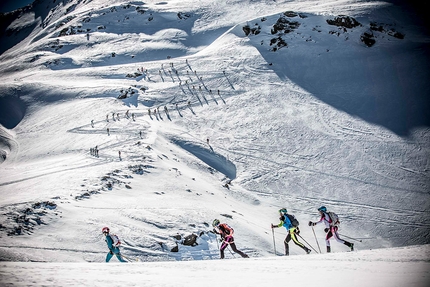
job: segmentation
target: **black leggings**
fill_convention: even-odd
[[[236,248],[233,237],[230,236],[225,238],[220,248],[220,255],[221,259],[224,259],[224,251],[227,247],[229,245],[234,252],[239,254],[240,255],[244,258],[246,258],[249,256],[244,253]]]
[[[306,251],[308,250],[308,248],[304,246],[305,245],[300,242],[299,242],[294,231],[292,232],[289,231],[287,236],[286,237],[284,241],[285,250],[285,254],[288,255],[289,255],[289,246],[288,244],[291,239],[292,239],[295,244],[300,247]]]

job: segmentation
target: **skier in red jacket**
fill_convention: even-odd
[[[240,255],[244,258],[248,258],[249,256],[236,248],[233,237],[234,231],[229,225],[225,223],[220,223],[219,219],[215,219],[212,224],[214,228],[213,231],[221,236],[222,242],[220,249],[220,258],[224,260],[224,250],[228,247],[226,246],[230,245],[232,250]]]

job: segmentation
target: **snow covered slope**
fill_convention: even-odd
[[[288,257],[242,259],[223,261],[163,262],[120,264],[48,263],[10,262],[0,263],[0,270],[4,286],[87,286],[147,286],[219,286],[219,278],[228,278],[228,283],[237,286],[274,286],[286,281],[292,284],[303,286],[317,286],[330,277],[330,286],[386,286],[401,287],[405,286],[422,287],[428,286],[429,280],[429,249],[427,245],[419,247],[396,248],[362,251],[354,253],[343,253],[320,255],[305,255]]]
[[[318,250],[313,232],[306,222],[318,220],[317,208],[323,204],[340,215],[342,223],[340,233],[346,239],[352,237],[358,250],[430,244],[429,223],[430,158],[429,101],[429,36],[410,9],[385,2],[340,0],[336,1],[121,1],[41,1],[4,19],[5,33],[1,35],[0,76],[0,149],[2,161],[0,168],[0,256],[6,261],[99,262],[104,260],[107,248],[100,233],[104,225],[122,237],[124,254],[145,261],[194,260],[219,258],[217,242],[210,225],[215,217],[234,226],[237,247],[254,257],[266,257],[274,254],[273,241],[281,254],[285,230],[278,229],[272,238],[270,224],[278,222],[278,209],[284,206],[301,221],[302,238]],[[184,246],[174,235],[186,236],[192,233],[199,235],[197,247]],[[315,228],[318,244],[325,249],[323,228]],[[346,246],[333,242],[332,248],[335,253],[349,250]],[[291,255],[303,254],[302,250],[292,245]],[[179,252],[170,252],[177,244]]]

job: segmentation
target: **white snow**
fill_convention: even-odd
[[[430,205],[429,50],[429,36],[416,11],[398,1],[316,0],[298,1],[206,0],[132,1],[37,1],[10,23],[2,39],[0,62],[0,238],[0,286],[124,286],[192,286],[228,284],[239,286],[271,286],[276,284],[352,286],[427,286],[429,282]],[[311,245],[313,252],[308,256],[290,241],[290,257],[274,256],[283,254],[286,229],[276,229],[272,237],[271,223],[278,223],[278,209],[285,207],[300,220],[300,241]],[[355,252],[332,239],[332,254],[325,254],[325,234],[321,225],[311,229],[306,222],[318,220],[317,208],[323,204],[341,218],[340,237],[355,244]],[[214,217],[234,227],[236,247],[250,255],[250,259],[235,258],[226,250],[226,260],[219,260],[217,237],[210,230]],[[104,261],[108,250],[100,230],[106,225],[122,239],[121,253],[134,264],[119,264],[114,256],[108,265]],[[362,25],[347,30],[326,23],[339,15],[353,16]],[[291,22],[291,32],[272,35],[271,30],[280,17]],[[186,246],[172,236],[193,234],[199,235],[196,247]],[[359,38],[366,32],[373,33],[376,44],[368,48]],[[246,36],[243,28],[247,25],[259,32]],[[280,36],[287,45],[273,51],[280,41]],[[98,146],[98,157],[89,151]],[[392,37],[397,31],[405,38]],[[297,15],[282,15],[293,10]],[[179,252],[170,252],[178,244]],[[371,24],[382,29],[371,30]]]
[[[6,263],[0,263],[2,273],[15,275],[6,277],[2,282],[7,286],[51,286],[200,286],[217,286],[224,284],[235,286],[276,286],[282,284],[301,286],[318,286],[324,284],[332,286],[368,286],[372,287],[387,286],[397,287],[410,286],[428,286],[429,280],[429,250],[428,246],[389,249],[369,250],[351,253],[339,253],[327,255],[302,255],[286,257],[268,257],[248,259],[162,262],[152,262],[124,264],[118,263],[111,264],[99,263],[30,263],[26,262]]]

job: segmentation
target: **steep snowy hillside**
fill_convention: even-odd
[[[124,254],[143,261],[216,259],[219,255],[217,237],[210,232],[212,219],[217,218],[234,226],[237,247],[254,257],[283,253],[283,240],[287,231],[279,229],[272,233],[271,223],[278,223],[278,209],[284,206],[300,220],[302,240],[313,248],[313,253],[325,252],[325,234],[321,225],[311,229],[306,222],[318,220],[317,208],[323,204],[341,217],[341,237],[354,242],[357,250],[430,243],[429,224],[430,157],[429,100],[429,35],[407,7],[372,1],[190,1],[49,1],[39,0],[28,8],[2,16],[4,29],[0,59],[0,175],[0,215],[1,257],[10,261],[102,262],[107,254],[100,228],[107,226],[122,237]],[[198,235],[197,246],[183,246],[183,237],[192,234]],[[349,251],[348,246],[332,242],[332,252]],[[290,254],[303,254],[303,250],[293,246]]]

